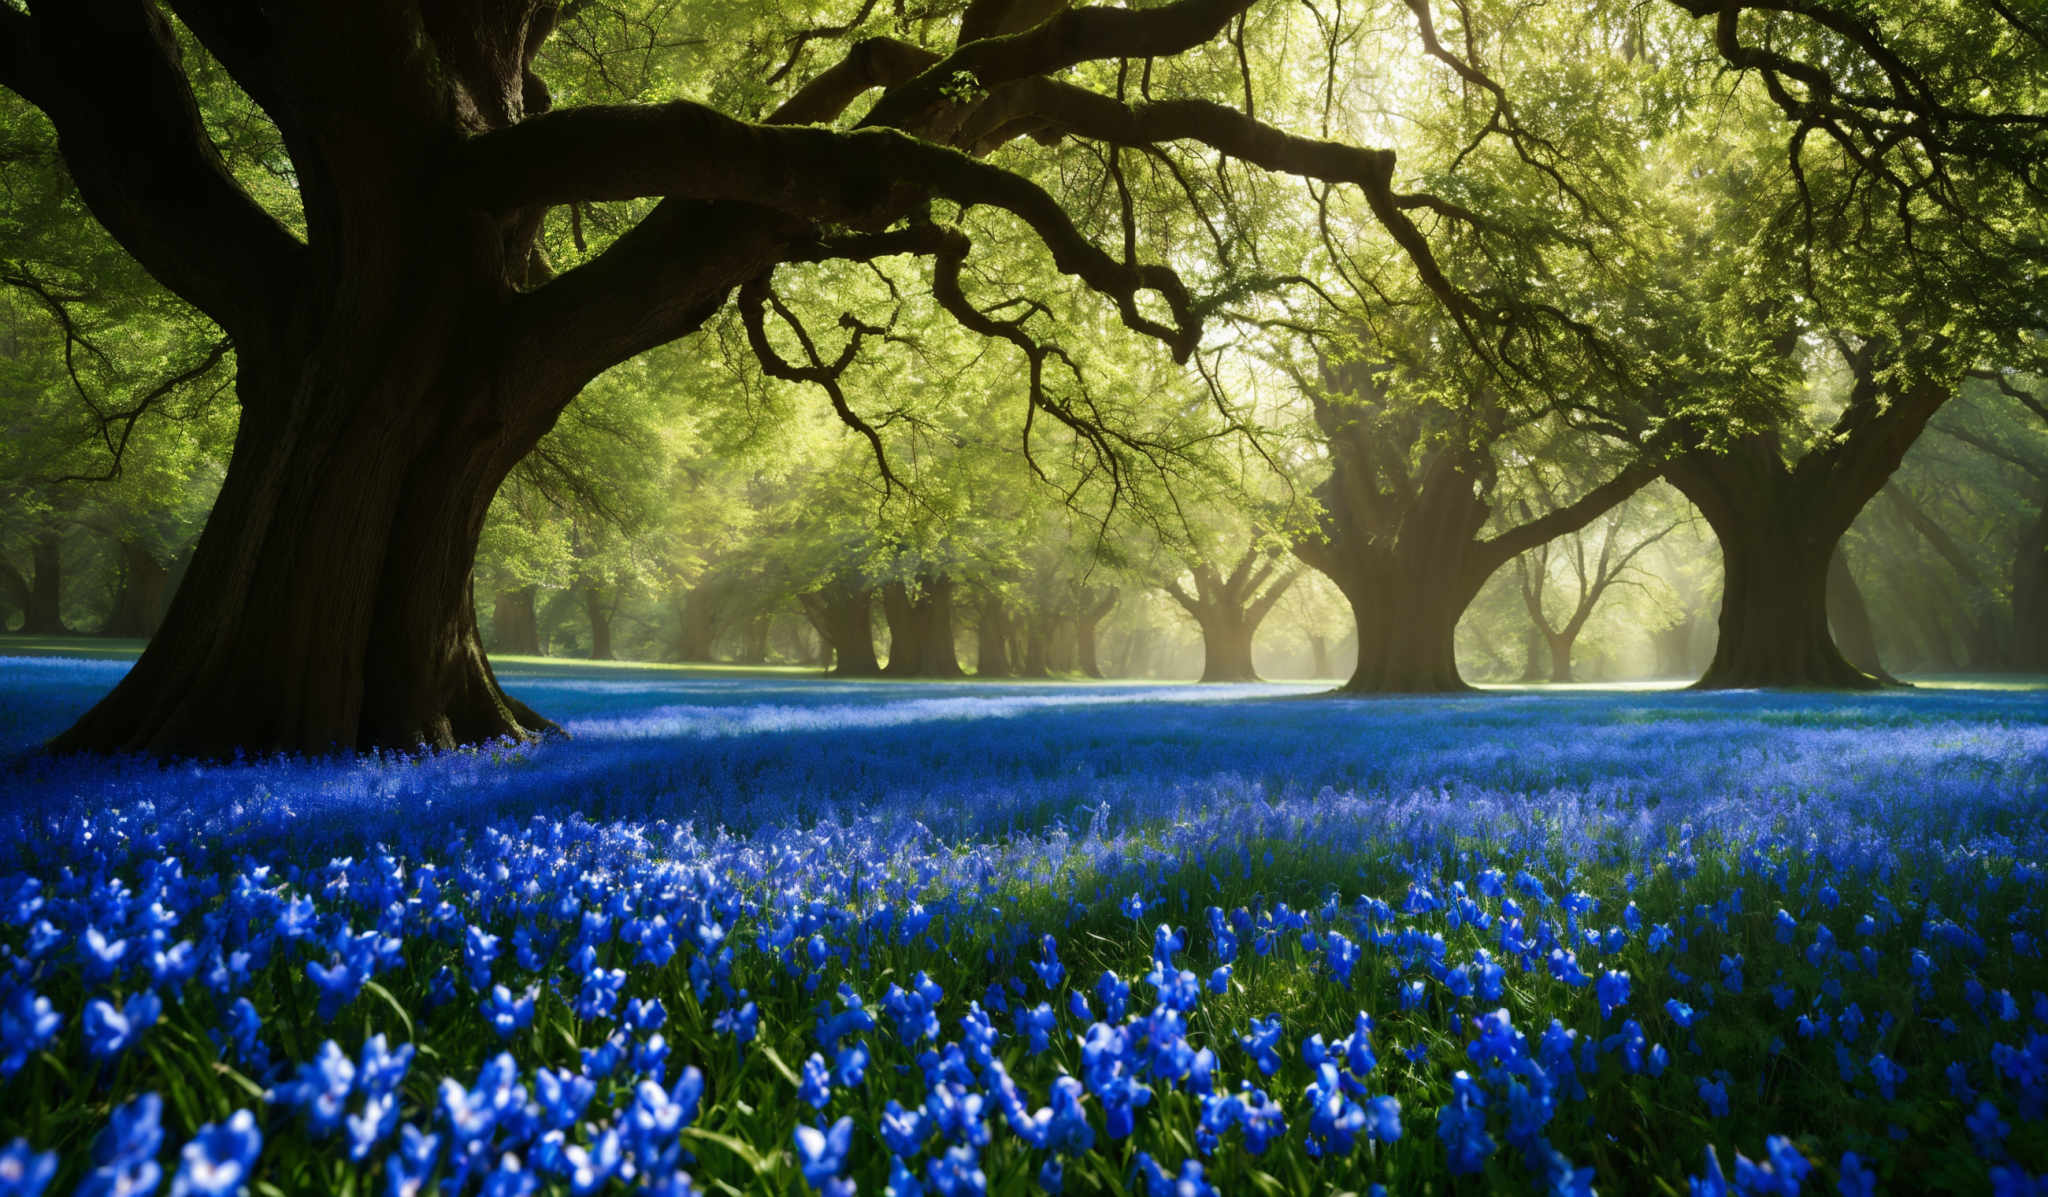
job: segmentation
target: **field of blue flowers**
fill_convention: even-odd
[[[1280,688],[946,686],[683,680],[658,674],[507,679],[574,736],[530,748],[371,760],[162,766],[32,755],[120,674],[121,662],[5,659],[0,673],[0,1194],[917,1193],[1674,1193],[2048,1192],[2048,695],[1950,691],[1860,696],[1564,694],[1344,702]]]

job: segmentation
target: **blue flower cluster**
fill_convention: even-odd
[[[1643,1189],[1645,1173],[1692,1193],[1865,1193],[1912,1184],[2036,1193],[2048,1168],[2048,864],[2048,706],[2032,695],[1857,699],[1655,696],[1242,708],[1204,691],[655,685],[625,691],[579,681],[538,700],[572,714],[570,743],[423,758],[171,768],[127,762],[33,762],[18,769],[19,808],[0,828],[0,1193],[692,1193],[728,1186],[896,1194],[1415,1188],[1470,1174],[1495,1187],[1570,1194]],[[670,756],[709,772],[679,779]]]

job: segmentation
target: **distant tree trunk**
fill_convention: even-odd
[[[1298,567],[1279,572],[1279,560],[1255,546],[1247,549],[1227,574],[1205,561],[1196,563],[1190,571],[1195,584],[1192,593],[1172,578],[1162,588],[1196,620],[1204,641],[1204,666],[1200,681],[1206,683],[1259,681],[1252,663],[1252,640],[1264,619],[1298,576]]]
[[[1965,647],[1968,669],[1982,671],[2013,668],[2013,658],[1992,603],[1982,600],[1993,588],[1970,553],[1937,521],[1928,514],[1902,485],[1889,485],[1881,493],[1893,510],[1949,564],[1965,587],[1962,616],[1966,628]]]
[[[882,673],[874,648],[872,619],[873,591],[838,579],[822,588],[798,596],[807,616],[831,649],[834,657],[833,675],[845,677],[874,677]]]
[[[1329,448],[1332,473],[1316,491],[1325,508],[1319,535],[1297,539],[1295,554],[1334,581],[1351,606],[1359,633],[1357,666],[1343,690],[1358,693],[1436,693],[1468,690],[1456,664],[1456,630],[1461,617],[1488,578],[1516,555],[1585,526],[1648,484],[1657,471],[1635,464],[1593,488],[1576,501],[1483,540],[1497,477],[1488,438],[1500,435],[1479,403],[1471,416],[1413,462],[1410,450],[1424,448],[1428,431],[1413,424],[1412,410],[1387,396],[1384,376],[1361,364],[1328,370],[1328,381],[1352,392],[1351,402],[1315,401],[1315,417]]]
[[[1033,610],[1021,620],[1024,642],[1018,676],[1023,678],[1042,679],[1050,676],[1050,660],[1055,617],[1048,613]]]
[[[1524,657],[1524,666],[1518,681],[1525,683],[1539,682],[1545,678],[1550,669],[1549,651],[1544,632],[1533,623],[1525,630]]]
[[[1117,675],[1121,677],[1136,677],[1149,676],[1152,671],[1152,660],[1157,631],[1148,622],[1133,629],[1120,654]]]
[[[1693,674],[1692,640],[1698,617],[1688,613],[1678,623],[1654,631],[1651,637],[1656,663],[1656,671],[1659,677],[1687,677]]]
[[[770,613],[762,612],[748,618],[743,627],[741,651],[737,663],[754,666],[766,665],[768,661],[770,632],[774,616]]]
[[[2035,517],[2020,537],[2012,568],[2012,620],[2014,631],[2014,659],[2017,667],[2034,672],[2048,672],[2048,488],[2044,488]]]
[[[502,590],[495,593],[493,607],[493,634],[495,652],[511,655],[540,655],[539,622],[537,616],[537,586],[529,585],[512,590]]]
[[[889,662],[883,673],[895,677],[957,677],[962,675],[955,648],[952,598],[954,583],[949,579],[927,575],[919,577],[915,593],[904,582],[892,581],[883,587],[883,605],[891,636]]]
[[[1079,671],[1086,677],[1099,679],[1104,676],[1099,662],[1097,633],[1100,624],[1114,609],[1120,596],[1113,588],[1103,592],[1084,591],[1081,596],[1081,604],[1076,614],[1075,627],[1076,659]]]
[[[32,573],[27,580],[23,625],[16,631],[31,635],[68,635],[70,630],[62,622],[61,603],[62,565],[60,538],[55,532],[39,535],[32,544]]]
[[[1001,597],[993,592],[983,592],[977,605],[976,649],[976,675],[985,678],[1004,678],[1013,675],[1006,644],[1011,633],[1009,616]]]
[[[1830,625],[1845,658],[1859,669],[1888,684],[1901,684],[1881,664],[1872,620],[1862,591],[1849,567],[1846,550],[1838,546],[1829,567],[1827,598]]]
[[[1572,662],[1572,656],[1576,638],[1576,631],[1553,633],[1546,637],[1550,660],[1549,679],[1552,683],[1569,683],[1575,680]]]
[[[1331,676],[1329,645],[1327,635],[1320,631],[1311,631],[1307,635],[1311,651],[1311,675],[1316,678],[1323,678]]]
[[[711,580],[705,579],[689,587],[670,590],[670,601],[677,620],[677,630],[674,646],[676,659],[685,662],[710,662],[714,660],[714,652],[721,621],[723,596]]]
[[[0,560],[0,591],[4,591],[7,602],[25,615],[31,604],[31,584],[10,561]],[[0,630],[19,632],[21,628],[5,628],[4,623],[0,623]]]
[[[602,588],[595,586],[582,587],[582,599],[585,613],[590,625],[592,638],[588,659],[606,661],[614,659],[611,634],[612,608],[606,601]]]
[[[119,543],[120,577],[113,604],[98,634],[109,637],[144,638],[153,635],[160,623],[168,590],[169,570],[143,543],[133,540],[123,540]]]

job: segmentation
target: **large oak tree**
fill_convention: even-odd
[[[1250,0],[1183,0],[1139,11],[982,0],[966,5],[951,45],[872,37],[857,42],[757,121],[693,101],[556,107],[535,63],[564,14],[556,0],[461,0],[282,6],[238,0],[45,0],[0,10],[0,82],[49,116],[85,206],[158,281],[213,319],[234,343],[242,421],[222,492],[161,631],[134,669],[55,746],[191,754],[445,745],[532,734],[547,721],[501,691],[482,653],[470,595],[473,552],[492,494],[588,381],[610,366],[699,328],[733,294],[787,263],[906,254],[928,258],[936,301],[969,330],[1012,344],[1026,359],[1033,398],[1052,418],[1083,424],[1041,384],[1051,351],[1019,315],[977,305],[962,275],[974,246],[933,204],[1001,209],[1042,245],[1053,265],[1113,303],[1122,323],[1185,355],[1200,336],[1199,301],[1172,271],[1102,249],[1081,232],[1059,196],[987,156],[1015,138],[1071,135],[1138,150],[1187,141],[1242,162],[1353,188],[1435,291],[1460,304],[1407,213],[1430,202],[1395,191],[1393,153],[1295,136],[1199,95],[1141,101],[1088,86],[1090,64],[1148,64],[1200,48],[1241,18]],[[222,161],[192,87],[192,63],[203,52],[275,123],[303,211],[303,237],[254,200]],[[551,207],[651,197],[660,201],[602,252],[555,277],[536,240]]]

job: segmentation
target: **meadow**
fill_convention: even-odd
[[[415,757],[206,765],[42,758],[31,751],[119,678],[123,661],[7,658],[0,678],[0,1194],[917,1193],[1695,1193],[2048,1192],[2048,694],[1938,689],[1876,695],[1560,693],[1350,701],[1285,687],[844,684],[647,671],[529,671],[507,686],[572,733],[536,746]]]

